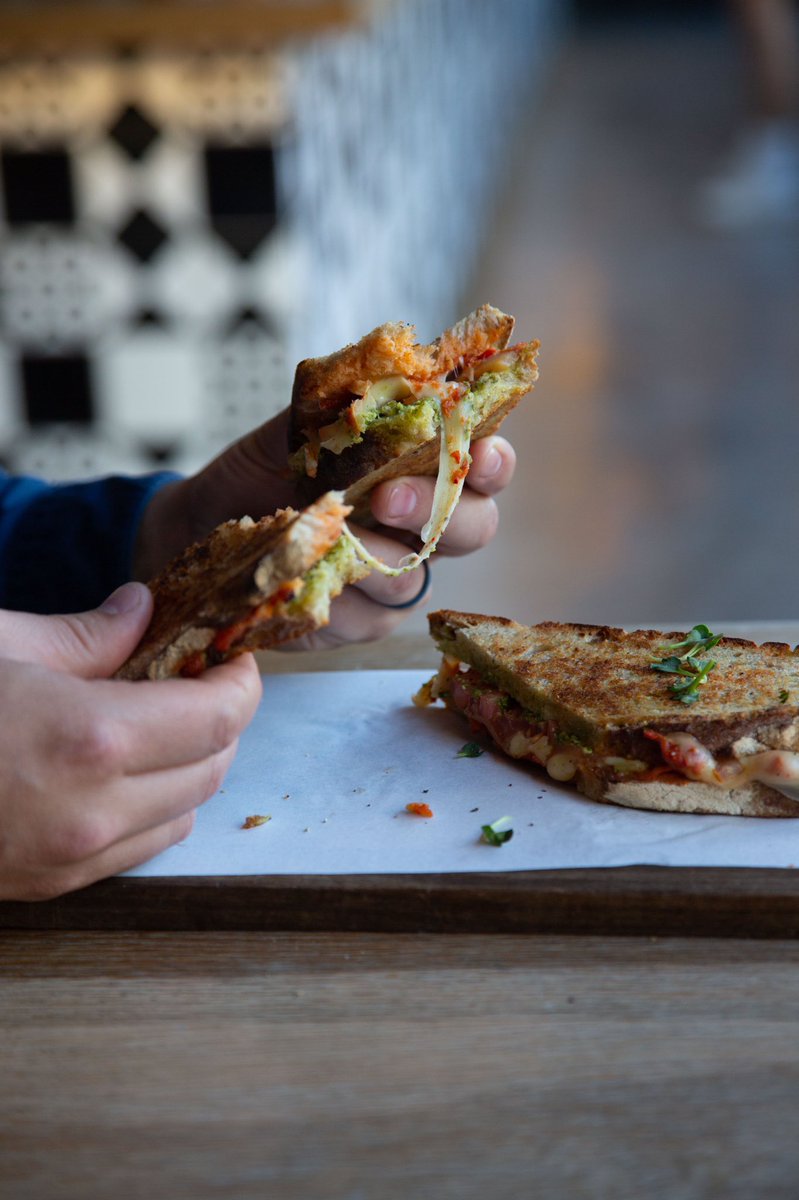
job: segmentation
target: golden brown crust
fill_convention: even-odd
[[[799,657],[787,646],[773,643],[762,646],[736,638],[723,638],[709,655],[718,663],[702,688],[699,701],[689,708],[669,693],[669,677],[652,670],[651,662],[663,656],[663,647],[684,637],[686,633],[649,630],[626,631],[619,628],[570,623],[544,622],[528,627],[503,618],[442,611],[429,615],[431,633],[436,640],[488,663],[494,663],[521,696],[532,702],[540,697],[565,716],[577,714],[604,738],[628,749],[633,734],[655,723],[662,731],[691,729],[712,751],[764,725],[783,726],[799,719]],[[788,703],[779,699],[787,691]]]
[[[514,318],[485,303],[430,345],[415,343],[415,326],[404,323],[387,323],[376,328],[359,341],[327,356],[303,360],[297,366],[292,390],[289,446],[291,451],[298,449],[307,439],[308,435],[334,419],[337,412],[351,402],[354,392],[364,390],[365,383],[394,375],[423,380],[454,369],[464,357],[477,357],[489,348],[502,349],[507,345],[514,325]]]
[[[288,508],[256,522],[246,518],[221,524],[203,541],[187,548],[148,585],[154,596],[153,618],[140,644],[116,675],[123,679],[164,678],[179,673],[189,657],[204,654],[221,631],[247,618],[254,608],[283,589],[288,596],[292,582],[301,578],[337,542],[350,509],[339,494],[329,493],[300,513]],[[287,621],[279,610],[258,623],[236,644],[235,653],[254,648],[266,648],[309,631],[305,621]],[[220,650],[215,659],[222,661],[234,652],[232,647]]]
[[[431,348],[417,345],[414,340],[414,326],[402,323],[389,323],[376,328],[356,343],[323,357],[302,360],[296,368],[291,400],[290,449],[294,450],[305,441],[308,433],[333,420],[336,412],[352,400],[353,386],[361,382],[399,374],[427,378],[432,370]]]

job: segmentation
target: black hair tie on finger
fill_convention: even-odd
[[[432,575],[428,560],[424,559],[421,564],[424,578],[421,588],[417,594],[411,599],[401,603],[395,604],[391,604],[378,601],[385,608],[396,610],[402,610],[412,608],[423,600],[428,594],[430,590],[432,582]]]

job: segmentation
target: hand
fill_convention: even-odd
[[[136,578],[149,578],[186,545],[201,538],[222,521],[247,514],[257,518],[288,505],[299,507],[294,482],[285,468],[288,452],[288,409],[233,444],[196,476],[166,486],[154,497],[142,521],[137,548]],[[512,446],[502,437],[492,436],[473,443],[471,450],[473,460],[461,499],[435,555],[461,555],[484,547],[496,533],[498,512],[494,497],[511,482],[516,460]],[[332,607],[330,624],[311,637],[286,645],[286,649],[303,649],[372,640],[389,634],[408,613],[383,606],[405,603],[421,591],[421,572],[409,572],[393,579],[375,572],[344,592]],[[381,484],[371,495],[372,512],[380,527],[374,531],[354,530],[373,553],[395,566],[411,547],[419,547],[419,535],[430,514],[435,480],[413,475]]]
[[[260,697],[260,678],[251,655],[243,656],[196,679],[130,683],[108,679],[135,647],[149,620],[153,600],[141,584],[127,584],[94,612],[65,617],[43,617],[0,611],[0,899],[48,899],[133,867],[189,835],[196,808],[217,791],[236,751],[238,737],[252,717]]]

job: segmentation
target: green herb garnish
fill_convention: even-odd
[[[790,697],[790,692],[784,689],[780,691],[779,696],[780,703],[785,704],[787,703]]]
[[[714,635],[706,625],[701,624],[693,627],[685,639],[681,642],[659,647],[662,652],[671,655],[676,655],[681,659],[689,659],[701,650],[708,651],[717,645],[722,635]]]
[[[482,840],[491,845],[497,847],[501,846],[510,840],[513,835],[513,828],[504,828],[505,824],[510,821],[510,817],[502,817],[490,824],[486,824],[481,827],[482,831]]]
[[[700,660],[695,656],[701,651],[708,651],[717,645],[722,636],[713,634],[705,624],[695,625],[683,641],[659,647],[664,657],[651,663],[651,669],[664,673],[676,675],[680,677],[671,684],[670,690],[675,697],[685,704],[694,704],[699,698],[699,687],[707,682],[708,675],[718,664],[713,660]]]
[[[473,758],[481,756],[485,751],[475,742],[468,742],[458,751],[456,757]]]

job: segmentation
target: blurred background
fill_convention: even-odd
[[[486,299],[516,316],[519,338],[541,338],[540,382],[504,427],[519,452],[518,477],[501,501],[501,534],[479,557],[436,562],[433,603],[529,619],[668,624],[796,617],[799,601],[799,170],[793,176],[796,5],[776,3],[777,82],[765,102],[753,73],[754,34],[733,4],[580,0],[340,0],[336,2],[32,3],[0,7],[0,459],[8,469],[59,479],[172,467],[187,472],[287,403],[296,360],[336,349],[384,320],[413,320],[423,341]]]

